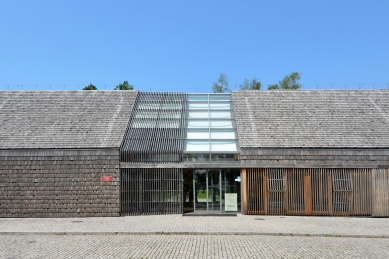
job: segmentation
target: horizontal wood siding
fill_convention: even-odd
[[[183,213],[183,176],[182,169],[145,169],[140,168],[136,169],[121,169],[121,215],[145,215],[168,214],[179,214]]]
[[[247,189],[248,195],[247,208],[247,214],[288,215],[320,215],[343,216],[355,215],[362,216],[372,215],[372,169],[337,169],[295,168],[291,169],[279,168],[247,168]],[[377,184],[373,188],[379,195],[376,202],[378,208],[376,215],[388,216],[386,211],[388,203],[388,175],[381,172],[376,174]]]
[[[120,186],[119,149],[70,150],[42,149],[44,150],[0,150],[0,217],[65,217],[120,216]],[[101,176],[112,176],[112,181],[106,182],[101,181]]]
[[[275,149],[246,148],[241,148],[241,159],[242,167],[250,168],[268,168],[272,167],[277,168],[375,168],[379,167],[389,168],[389,149],[334,149],[284,148]]]

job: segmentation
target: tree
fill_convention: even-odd
[[[218,82],[214,82],[213,85],[212,89],[214,93],[220,93],[229,92],[230,90],[228,86],[229,86],[229,84],[227,76],[223,73],[221,73],[218,79]]]
[[[244,79],[244,81],[242,85],[240,85],[240,89],[243,90],[260,90],[262,85],[260,84],[262,83],[255,78],[251,80],[251,83],[248,79]]]
[[[268,85],[268,90],[279,90],[279,88],[278,84],[270,84],[272,85]]]
[[[269,85],[268,88],[268,90],[297,90],[301,88],[302,87],[300,83],[299,85],[299,81],[301,78],[301,74],[297,72],[294,72],[289,75],[285,76],[278,84]]]
[[[98,90],[97,87],[92,84],[88,84],[90,85],[84,87],[83,90]]]
[[[133,85],[129,85],[128,81],[123,81],[125,82],[121,83],[114,88],[114,90],[133,90],[134,88],[134,86]]]

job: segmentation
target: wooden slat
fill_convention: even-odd
[[[373,199],[372,204],[372,216],[379,217],[385,217],[389,216],[389,169],[373,169],[372,190],[372,195]]]
[[[278,168],[247,168],[247,177],[248,201],[247,214],[288,215],[318,215],[341,216],[358,215],[389,216],[389,169],[348,169],[344,168],[336,169],[326,169],[314,168],[302,169],[296,168],[292,169]]]
[[[309,173],[304,170],[304,196],[305,214],[307,215],[311,215],[312,213],[312,203],[311,184],[311,177]]]
[[[138,169],[121,169],[122,179],[122,188],[121,193],[122,197],[121,210],[122,215],[138,215],[175,214],[183,213],[183,183],[182,185],[183,176],[182,169],[166,169],[160,168],[154,169],[146,168],[140,168]]]
[[[137,97],[127,130],[121,148],[121,162],[134,163],[178,163],[182,162],[182,157],[184,146],[185,122],[185,117],[187,94],[179,93],[156,93],[151,92],[147,93],[140,93]]]
[[[247,172],[245,168],[242,168],[241,173],[241,210],[243,214],[247,214],[248,208],[248,189]]]

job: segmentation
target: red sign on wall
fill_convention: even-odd
[[[102,182],[112,182],[113,178],[112,176],[102,176],[101,179]]]

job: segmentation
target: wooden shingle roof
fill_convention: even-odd
[[[389,148],[389,91],[385,90],[335,91],[299,91],[233,91],[232,95],[235,112],[239,143],[241,147],[256,148],[375,148]]]
[[[48,148],[91,148],[120,147],[138,91],[0,91],[0,149]]]

